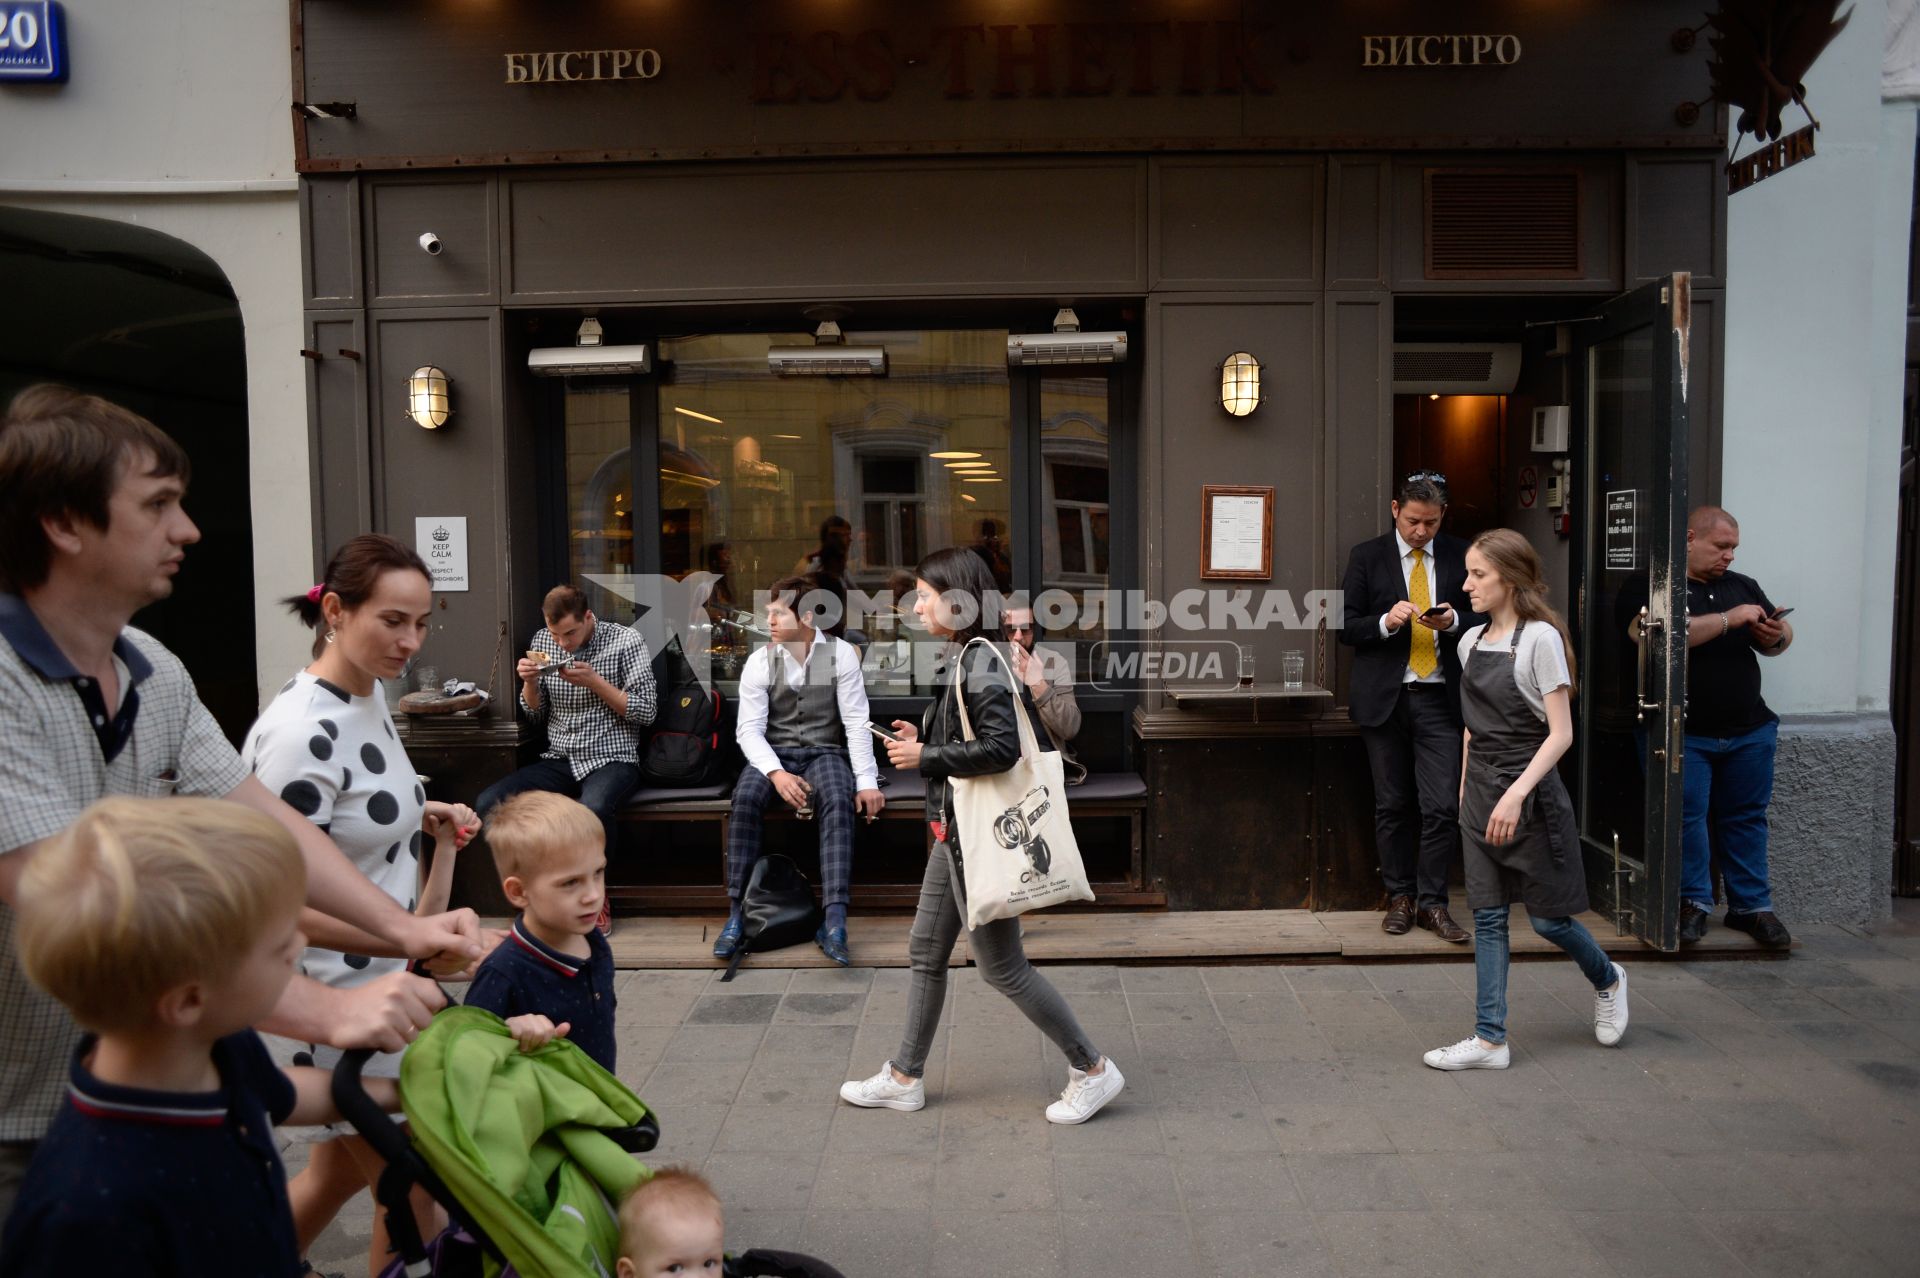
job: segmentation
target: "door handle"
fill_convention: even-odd
[[[1658,714],[1662,709],[1661,702],[1648,700],[1648,686],[1650,679],[1650,668],[1657,639],[1664,631],[1664,621],[1649,616],[1648,608],[1643,606],[1638,615],[1641,642],[1638,646],[1636,666],[1636,722],[1645,723],[1648,714]]]

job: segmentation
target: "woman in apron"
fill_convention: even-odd
[[[1617,1045],[1628,1024],[1627,975],[1574,917],[1589,908],[1575,815],[1556,764],[1572,743],[1570,650],[1563,622],[1548,604],[1540,559],[1524,536],[1498,528],[1478,537],[1466,553],[1467,589],[1475,611],[1492,619],[1461,637],[1462,711],[1466,731],[1460,813],[1469,908],[1473,909],[1477,994],[1476,1032],[1460,1042],[1425,1053],[1424,1063],[1439,1070],[1506,1069],[1511,1058],[1505,1035],[1509,905],[1518,898],[1536,932],[1569,954],[1595,988],[1595,1034],[1601,1045]]]

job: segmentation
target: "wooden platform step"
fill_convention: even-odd
[[[1377,911],[1331,912],[1271,910],[1267,911],[1040,912],[1023,919],[1026,953],[1037,962],[1106,963],[1404,961],[1473,961],[1472,943],[1452,945],[1421,929],[1397,938],[1382,933]],[[717,916],[628,916],[620,918],[612,944],[616,965],[623,969],[710,968],[723,966],[710,956],[713,940],[725,920]],[[1629,937],[1619,937],[1611,921],[1590,912],[1580,919],[1611,956],[1640,960],[1715,957],[1771,957],[1748,936],[1714,923],[1703,941],[1678,955],[1664,955]],[[849,926],[851,959],[857,967],[905,967],[911,915],[855,915]],[[830,966],[816,946],[807,943],[752,958],[753,967],[797,968]],[[1510,947],[1518,958],[1560,953],[1532,930],[1518,905],[1510,917]],[[949,962],[957,966],[970,962],[964,930]],[[1454,916],[1470,929],[1470,914],[1457,909]]]

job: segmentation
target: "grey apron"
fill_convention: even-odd
[[[1524,621],[1517,625],[1505,650],[1475,646],[1462,674],[1462,716],[1471,735],[1460,814],[1468,904],[1471,909],[1506,906],[1518,898],[1532,917],[1557,918],[1585,912],[1588,900],[1574,810],[1558,770],[1550,771],[1526,799],[1513,838],[1497,847],[1486,842],[1485,831],[1492,809],[1532,761],[1549,732],[1517,685],[1516,662]]]

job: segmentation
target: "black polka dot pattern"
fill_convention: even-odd
[[[281,687],[280,693],[284,694],[293,688],[297,684],[297,679],[291,679]]]
[[[421,785],[417,784],[414,789],[415,800],[416,804],[424,804],[426,800],[424,789]]]
[[[308,744],[310,753],[318,760],[326,761],[331,759],[333,752],[333,742],[329,736],[317,734],[310,739]]]
[[[385,855],[385,859],[389,864],[394,863],[401,849],[401,844],[396,842],[390,846]]]
[[[409,848],[411,856],[417,861],[421,858],[425,844],[425,836],[423,831],[415,831],[411,837]]]
[[[371,961],[370,957],[346,953],[343,957],[347,966],[356,970],[362,970],[368,967]]]
[[[280,797],[289,805],[306,817],[311,817],[319,811],[322,799],[318,788],[310,781],[300,779],[291,782],[282,789]]]
[[[317,721],[318,725],[327,735],[331,739],[337,739],[339,735],[339,729],[335,722],[326,718],[322,718]]]
[[[382,790],[369,796],[366,809],[369,819],[380,825],[389,825],[397,821],[399,810],[399,802],[392,793]]]
[[[390,721],[382,723],[386,735],[391,739],[397,739]]]
[[[369,773],[376,775],[382,774],[386,771],[387,763],[384,754],[372,743],[367,743],[362,746],[360,754],[362,763]]]
[[[353,776],[350,769],[343,768],[343,775],[340,787],[341,793],[346,793],[352,789],[352,784]]]

